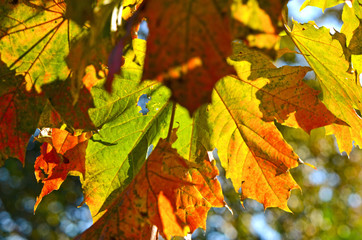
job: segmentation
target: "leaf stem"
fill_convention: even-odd
[[[176,107],[176,103],[174,102],[172,102],[173,106],[172,105],[172,110],[170,122],[168,133],[166,140],[169,142],[171,137],[172,129],[174,120]]]

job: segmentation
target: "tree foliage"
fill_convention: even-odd
[[[208,209],[225,205],[214,161],[208,161],[208,152],[217,147],[221,165],[238,193],[240,189],[240,201],[250,197],[263,204],[264,208],[275,207],[290,211],[287,204],[291,190],[299,188],[289,170],[304,163],[278,130],[277,124],[302,129],[309,134],[312,129],[325,127],[327,134],[335,134],[340,150],[350,154],[353,144],[360,146],[362,142],[361,99],[361,37],[362,1],[356,0],[345,4],[342,15],[344,23],[340,32],[330,33],[329,29],[310,23],[287,22],[286,1],[231,0],[227,1],[204,0],[184,1],[157,0],[87,1],[32,0],[14,1],[1,0],[0,15],[0,96],[2,103],[0,110],[0,143],[1,165],[7,158],[18,158],[24,165],[27,141],[37,127],[45,131],[36,139],[43,143],[41,154],[35,164],[35,176],[45,184],[34,206],[34,211],[44,196],[59,188],[69,174],[80,176],[85,202],[89,207],[95,224],[78,238],[132,239],[137,236],[150,237],[152,226],[156,226],[163,237],[182,236],[200,227],[204,227]],[[276,67],[272,62],[287,53],[297,53],[305,57],[310,67],[296,66]],[[308,5],[324,9],[337,5],[342,1],[317,0],[304,2],[302,8]],[[147,41],[136,38],[141,22],[147,22],[150,33]],[[319,84],[316,90],[303,79],[308,71],[313,71]],[[137,103],[144,95],[148,95],[147,114],[142,113]],[[295,44],[282,47],[287,38]],[[156,147],[147,157],[150,146]]]

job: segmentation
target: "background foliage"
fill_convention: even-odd
[[[192,236],[196,239],[232,239],[257,238],[268,239],[272,238],[301,239],[305,238],[328,239],[356,239],[361,233],[361,190],[360,185],[361,175],[361,150],[355,149],[351,152],[349,158],[338,151],[335,138],[331,136],[325,136],[325,130],[321,129],[312,130],[309,135],[302,131],[278,125],[284,137],[303,160],[317,166],[317,171],[304,166],[291,170],[292,174],[296,181],[302,188],[303,192],[294,191],[288,204],[294,215],[275,209],[267,210],[264,215],[262,206],[254,200],[244,200],[245,209],[241,206],[239,198],[230,181],[226,179],[222,173],[219,178],[222,183],[225,200],[233,211],[233,216],[226,208],[210,210],[208,218],[208,227],[205,235],[200,229]],[[42,239],[55,239],[73,237],[84,231],[90,224],[90,216],[86,205],[80,208],[76,208],[83,200],[80,184],[75,177],[68,177],[59,190],[46,197],[39,206],[36,215],[32,215],[36,197],[41,191],[41,184],[36,184],[33,174],[34,155],[39,154],[39,144],[35,142],[35,146],[29,146],[27,153],[27,162],[23,170],[19,161],[7,160],[1,171],[1,187],[2,211],[0,215],[2,235],[9,239],[23,238]],[[318,21],[322,23],[332,15],[341,18],[341,6],[327,10]],[[299,63],[300,55],[292,53],[287,53],[278,62],[284,61],[291,65]],[[151,97],[151,103],[157,103],[168,96],[167,90],[161,91],[159,95]],[[91,119],[96,126],[107,125],[108,120],[101,117]],[[61,114],[70,127],[81,120]],[[81,87],[74,87],[70,80],[69,102],[77,93],[76,89]],[[60,114],[66,110],[61,110],[61,104],[54,98],[51,102]],[[21,64],[22,68],[35,78],[38,73],[29,71],[26,65]],[[152,143],[152,130],[146,134],[148,142],[147,146]],[[152,108],[156,109],[161,108],[155,105],[147,105],[152,118]],[[130,80],[140,66],[131,65],[136,71],[129,74]],[[87,38],[80,38],[80,42],[89,47],[91,43],[85,42]],[[171,106],[164,104],[165,114],[171,110]],[[349,149],[340,140],[339,147],[343,149]],[[94,129],[93,124],[80,127],[87,129]],[[310,79],[309,84],[318,88],[318,84]],[[285,38],[282,43],[288,46],[291,42]],[[88,108],[80,105],[76,112]],[[66,78],[67,76],[51,75],[56,78]],[[92,56],[81,61],[93,61]],[[358,69],[358,60],[352,59],[356,66]],[[95,99],[95,105],[100,106],[99,100]],[[152,83],[146,82],[144,86],[149,87]],[[73,21],[85,21],[82,17]],[[74,32],[79,31],[74,24]],[[102,39],[102,47],[107,41]],[[48,93],[53,93],[50,86]],[[97,51],[97,57],[102,58]],[[64,70],[58,72],[64,75]],[[181,94],[173,92],[174,96]],[[102,136],[99,141],[105,141]],[[108,69],[112,73],[112,66]],[[117,63],[117,58],[112,60]],[[117,87],[112,90],[117,92]],[[359,51],[351,49],[355,53]],[[42,82],[36,82],[41,86]],[[138,96],[134,96],[135,102]]]

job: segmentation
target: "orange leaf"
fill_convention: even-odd
[[[242,195],[241,200],[248,198],[254,199],[263,204],[265,208],[270,207],[278,207],[286,211],[290,211],[287,205],[287,201],[290,195],[290,191],[299,187],[290,174],[289,169],[298,166],[298,157],[284,140],[281,134],[273,123],[262,120],[262,114],[259,109],[259,103],[255,95],[256,89],[245,83],[239,79],[231,77],[226,77],[216,85],[213,97],[213,104],[209,107],[210,119],[210,123],[213,124],[213,135],[212,140],[218,151],[221,163],[226,172],[226,177],[231,179],[236,191],[242,190]]]
[[[157,226],[161,235],[169,239],[173,236],[184,236],[189,231],[193,231],[199,227],[205,227],[206,218],[208,210],[212,207],[220,207],[224,206],[223,197],[220,185],[216,178],[218,171],[216,167],[208,161],[204,161],[201,165],[189,162],[180,156],[175,149],[171,148],[171,143],[161,139],[156,148],[149,157],[134,180],[113,203],[106,213],[89,229],[77,238],[82,239],[99,239],[104,237],[108,239],[139,239],[144,233],[144,228],[153,225]]]
[[[187,108],[192,114],[201,104],[210,102],[210,97],[213,86],[218,80],[233,70],[226,64],[225,58],[231,53],[231,35],[229,27],[228,11],[229,1],[222,1],[218,3],[211,0],[177,1],[169,0],[148,0],[143,3],[144,7],[143,14],[148,18],[147,22],[150,30],[150,34],[147,40],[147,49],[143,79],[156,79],[163,82],[171,89],[174,99],[179,103]]]
[[[37,181],[42,181],[44,185],[34,207],[34,212],[44,196],[59,188],[71,171],[74,174],[83,176],[85,172],[85,153],[88,141],[92,134],[88,132],[84,133],[79,136],[75,136],[66,131],[57,129],[52,129],[52,136],[51,143],[44,143],[41,148],[41,154],[37,159],[35,163],[35,174]]]

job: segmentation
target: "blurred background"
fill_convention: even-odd
[[[243,207],[230,181],[225,178],[222,169],[219,179],[222,184],[227,203],[233,213],[225,208],[215,208],[210,210],[208,218],[206,231],[199,229],[194,232],[192,239],[232,240],[237,239],[263,239],[267,240],[292,239],[361,239],[362,233],[362,150],[355,147],[349,157],[344,153],[339,153],[334,136],[325,136],[324,129],[315,129],[309,135],[303,131],[281,126],[278,126],[285,138],[293,147],[302,160],[316,166],[317,170],[304,165],[292,170],[292,175],[301,187],[303,191],[293,190],[288,204],[293,213],[288,213],[275,208],[264,210],[262,205],[253,200],[246,200]],[[53,192],[44,198],[39,206],[34,216],[33,209],[37,196],[41,190],[42,184],[36,182],[34,174],[34,165],[35,159],[39,154],[39,143],[30,140],[29,142],[25,168],[18,160],[9,159],[0,170],[0,239],[18,240],[27,239],[71,239],[89,227],[93,223],[87,206],[77,207],[83,200],[80,182],[78,178],[69,176],[58,191]],[[343,4],[326,10],[323,14],[321,9],[310,7],[298,12],[303,0],[293,0],[288,3],[289,16],[300,22],[315,20],[318,26],[325,26],[331,29],[341,30],[342,22],[340,18]],[[308,65],[301,55],[290,54],[275,62],[277,66],[287,65]],[[313,74],[308,74],[310,84],[318,88]],[[141,27],[140,37],[145,38],[148,30]],[[288,44],[287,38],[284,44]]]

